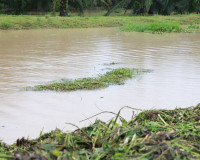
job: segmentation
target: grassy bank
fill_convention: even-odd
[[[141,74],[144,72],[149,72],[149,70],[137,69],[121,68],[119,69],[115,69],[103,75],[99,75],[99,77],[95,78],[85,78],[74,80],[63,80],[59,82],[54,82],[47,84],[43,85],[39,85],[32,88],[33,87],[28,87],[27,90],[41,91],[44,90],[63,91],[84,90],[83,89],[91,90],[92,89],[106,88],[110,85],[119,85],[124,84],[124,81],[133,77]]]
[[[189,159],[200,159],[200,104],[195,107],[191,107],[183,109],[167,110],[152,110],[144,111],[135,116],[129,121],[126,120],[119,116],[120,112],[110,122],[106,123],[98,120],[93,124],[85,128],[79,129],[70,133],[65,133],[59,130],[54,130],[49,133],[41,135],[40,137],[34,140],[18,139],[16,143],[12,145],[7,145],[2,142],[0,144],[0,158],[9,159],[19,158],[29,159],[34,158],[39,159],[136,159],[141,160],[154,159],[158,160]]]
[[[170,22],[161,22],[157,23],[159,22],[149,23],[133,23],[127,24],[121,27],[120,30],[123,31],[132,32],[130,31],[145,32],[162,33],[165,32],[183,32],[184,30],[182,26],[178,23],[176,22],[172,22],[172,21]]]
[[[183,26],[187,26],[192,24],[199,25],[200,23],[200,15],[192,14],[188,15],[183,15],[161,16],[157,16],[159,15],[151,16],[118,16],[106,17],[102,16],[84,17],[57,17],[59,16],[52,17],[48,15],[46,16],[40,16],[22,15],[18,16],[6,15],[0,15],[0,29],[6,30],[11,29],[19,30],[20,29],[36,29],[57,28],[89,28],[110,27],[120,27],[127,24],[134,23],[159,23],[164,21],[166,22],[170,22],[172,21]]]

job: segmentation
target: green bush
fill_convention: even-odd
[[[2,21],[0,24],[0,29],[8,29],[13,27],[13,23],[9,21]]]
[[[129,31],[145,32],[161,33],[166,32],[181,32],[183,29],[179,23],[175,22],[157,22],[155,23],[130,23],[125,25],[120,28],[121,31],[126,31],[131,32]]]
[[[196,24],[191,24],[186,28],[189,29],[200,29],[200,26]]]

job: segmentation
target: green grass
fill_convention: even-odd
[[[189,31],[198,30],[200,29],[200,25],[193,23],[195,24],[191,24],[187,26],[187,28]]]
[[[194,24],[199,25],[200,23],[200,15],[192,14],[188,15],[183,15],[161,16],[157,16],[159,15],[151,16],[111,16],[107,17],[95,15],[96,16],[91,16],[81,17],[77,16],[67,17],[52,16],[48,15],[44,16],[30,15],[21,15],[17,16],[13,15],[0,15],[0,29],[6,30],[11,29],[17,30],[24,29],[41,29],[62,28],[90,28],[111,27],[120,27],[127,24],[138,23],[159,23],[164,21],[169,23],[172,21],[184,26]]]
[[[120,30],[122,31],[126,31],[131,32],[129,31],[145,32],[161,33],[166,32],[180,32],[184,31],[184,30],[179,23],[170,21],[171,22],[162,22],[146,23],[133,23],[127,24],[121,27]]]
[[[81,129],[77,128],[74,132],[66,133],[58,129],[45,134],[40,135],[38,139],[30,140],[24,138],[18,139],[16,143],[12,145],[7,145],[2,142],[0,144],[0,158],[9,159],[13,159],[17,157],[21,159],[40,159],[44,158],[49,159],[89,159],[93,160],[100,159],[127,159],[145,160],[149,159],[152,160],[156,159],[164,160],[177,159],[175,160],[200,159],[200,104],[195,107],[191,107],[183,109],[167,110],[150,110],[144,111],[133,117],[129,122],[120,116],[121,109],[118,113],[116,117],[115,117],[107,123],[98,120],[93,124],[87,127]]]
[[[133,77],[142,74],[143,72],[147,72],[150,70],[137,69],[121,68],[119,69],[115,69],[103,75],[99,75],[99,77],[95,78],[85,78],[73,80],[63,80],[59,82],[55,82],[43,85],[39,85],[32,88],[33,87],[28,87],[27,90],[41,91],[44,90],[63,91],[70,91],[87,89],[88,90],[94,89],[105,88],[112,84],[113,85],[114,84],[119,85],[124,84],[124,81]]]

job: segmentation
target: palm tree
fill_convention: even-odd
[[[68,1],[66,0],[60,0],[60,16],[68,16],[67,7],[66,7],[68,3]]]
[[[108,11],[105,15],[106,16],[110,15],[112,12],[118,8],[125,8],[125,9],[129,8],[133,9],[133,14],[143,14],[148,13],[153,2],[152,0],[122,0],[115,5],[109,10]]]

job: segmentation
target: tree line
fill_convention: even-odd
[[[175,14],[194,13],[192,12],[200,13],[200,0],[0,0],[0,11],[5,13],[18,14],[25,14],[26,12],[35,11],[55,12],[59,11],[61,16],[68,16],[69,11],[78,11],[82,15],[86,9],[94,9],[99,8],[103,10],[107,10],[106,16],[110,15],[114,10],[121,8],[125,10],[132,10],[132,14],[137,15],[157,14],[166,15]]]

